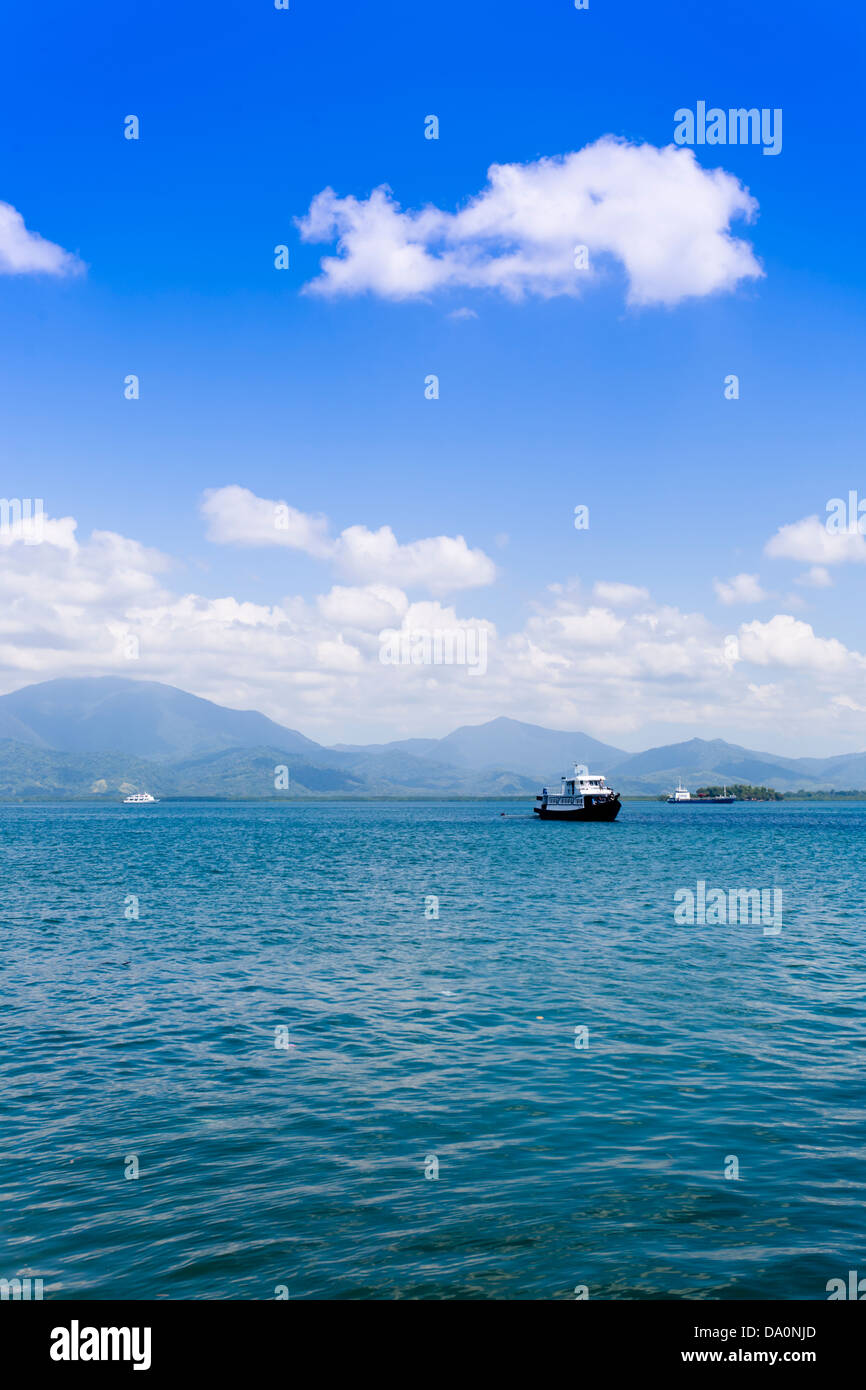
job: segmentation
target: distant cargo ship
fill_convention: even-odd
[[[667,799],[667,804],[729,804],[735,802],[736,797],[727,793],[725,785],[723,795],[697,795],[693,798],[689,792],[680,782],[675,790]]]
[[[560,792],[550,792],[546,786],[536,798],[537,805],[532,810],[542,819],[550,819],[576,821],[614,821],[621,808],[620,795],[608,787],[603,776],[592,776],[581,770],[581,765],[576,764],[572,776],[562,775]]]

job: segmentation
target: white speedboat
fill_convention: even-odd
[[[147,792],[138,792],[125,797],[123,803],[127,805],[159,804],[157,799]]]
[[[576,764],[572,775],[562,775],[560,792],[551,792],[546,786],[536,798],[537,805],[532,809],[540,818],[575,821],[614,821],[621,808],[620,795],[607,786],[603,776],[591,775],[580,765]]]

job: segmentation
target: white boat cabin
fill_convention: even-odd
[[[551,793],[547,787],[542,787],[542,797],[545,798],[548,806],[559,805],[582,805],[585,796],[600,798],[614,796],[612,790],[608,788],[604,777],[599,775],[591,775],[578,764],[571,776],[562,775],[560,793]]]

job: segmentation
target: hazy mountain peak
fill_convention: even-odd
[[[172,686],[154,681],[112,676],[58,679],[31,685],[0,698],[0,736],[4,718],[15,719],[19,732],[5,736],[69,752],[117,750],[141,758],[172,758],[228,748],[270,745],[291,749],[315,749],[319,746],[294,730],[284,728],[256,711],[232,710]]]

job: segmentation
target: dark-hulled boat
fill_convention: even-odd
[[[698,794],[693,797],[680,780],[674,792],[666,798],[668,804],[685,804],[689,805],[708,804],[733,804],[737,798],[732,794],[728,794],[726,785],[722,795]]]
[[[536,798],[535,813],[541,819],[576,821],[614,821],[622,807],[619,794],[607,787],[604,776],[590,775],[582,765],[576,764],[572,776],[562,775],[560,792],[551,792],[546,786]]]

